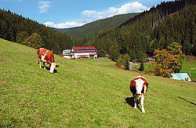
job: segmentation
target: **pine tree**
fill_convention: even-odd
[[[143,61],[140,65],[139,71],[144,71],[145,67],[144,68],[144,64]]]
[[[124,55],[125,62],[124,67],[125,65],[125,70],[129,70],[130,63],[129,62],[129,55],[127,54]]]
[[[192,44],[187,41],[185,41],[183,45],[183,52],[187,55],[189,55],[191,53],[192,45]]]
[[[130,59],[132,61],[134,61],[136,58],[136,53],[132,48],[129,53]]]
[[[138,62],[142,63],[145,59],[146,57],[145,53],[140,50],[137,52],[137,58]]]
[[[120,54],[119,51],[119,47],[116,41],[114,41],[109,51],[110,51],[109,54],[109,58],[113,60],[114,61],[116,61],[118,58]]]

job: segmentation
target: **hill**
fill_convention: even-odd
[[[134,16],[138,14],[139,13],[129,13],[131,14],[126,14],[118,15],[108,18],[95,21],[84,25],[80,27],[73,28],[67,29],[56,29],[59,31],[63,32],[63,31],[65,32],[72,37],[73,40],[78,40],[82,41],[84,38],[88,38],[93,36],[105,30],[117,27],[118,26],[123,23],[129,19],[134,17]],[[83,42],[81,43],[85,43],[87,42]]]
[[[10,12],[12,11],[8,11],[2,10],[0,8],[0,38],[1,38],[15,42],[21,43],[35,48],[41,47],[45,47],[49,49],[51,49],[56,53],[61,54],[63,49],[70,48],[72,45],[72,41],[69,36],[66,35],[68,34],[58,32],[50,28],[49,28],[42,24],[39,24],[39,23],[28,18],[25,18],[20,15]],[[42,41],[35,40],[37,39],[31,35],[35,35],[35,33],[40,36],[41,40]],[[34,39],[32,42],[32,40],[30,41],[26,39],[29,37],[30,37]],[[40,42],[42,42],[41,45],[37,46]]]
[[[196,7],[196,2],[193,0],[179,0],[177,1],[163,2],[155,7],[153,7],[148,11],[138,14],[138,15],[122,24],[118,27],[114,29],[108,30],[95,36],[96,38],[89,39],[90,45],[95,45],[98,49],[104,51],[110,55],[117,51],[118,54],[129,54],[132,61],[140,58],[144,55],[153,56],[155,49],[166,49],[169,44],[176,42],[183,46],[182,50],[186,55],[192,54],[196,55],[196,46],[195,39],[196,35],[195,31]]]
[[[57,28],[52,28],[55,30],[59,32],[63,32],[62,33],[70,31],[74,29],[77,29],[79,27],[74,27],[72,28],[61,28],[63,29]]]
[[[96,59],[94,60],[89,59],[85,60],[68,60],[56,55],[55,56],[56,61],[61,63],[55,74],[51,74],[47,71],[40,69],[37,63],[37,57],[35,49],[19,44],[0,39],[0,86],[0,127],[125,127],[141,127],[145,128],[154,127],[171,127],[182,128],[187,127],[192,128],[196,127],[195,117],[196,113],[196,107],[195,109],[196,100],[195,96],[196,90],[196,84],[187,82],[173,80],[165,78],[148,75],[143,75],[148,79],[150,86],[145,98],[145,104],[146,114],[142,114],[139,109],[133,109],[125,101],[129,101],[131,96],[129,89],[129,81],[140,74],[134,72],[130,72],[118,69],[115,67],[115,63],[109,60]]]

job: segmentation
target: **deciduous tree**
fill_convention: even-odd
[[[42,39],[40,35],[36,33],[34,33],[28,37],[25,41],[25,44],[28,46],[35,48],[39,48],[43,46],[44,44]]]

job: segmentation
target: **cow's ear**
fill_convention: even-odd
[[[131,87],[135,86],[136,82],[133,80],[131,81],[130,82],[130,87]]]
[[[148,88],[149,83],[147,82],[145,82],[146,87]]]

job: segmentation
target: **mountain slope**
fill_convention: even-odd
[[[99,50],[103,50],[111,55],[114,50],[121,54],[125,54],[128,53],[132,61],[140,58],[145,55],[153,56],[155,49],[166,49],[169,44],[176,42],[182,45],[182,49],[183,53],[188,54],[196,54],[196,34],[195,30],[196,10],[196,2],[193,0],[180,0],[178,1],[163,2],[155,7],[153,7],[148,11],[141,13],[138,15],[122,24],[118,27],[109,31],[106,31],[98,35],[97,35],[95,39],[90,39],[91,45],[95,45]]]
[[[60,32],[64,33],[72,30],[77,28],[79,27],[76,27],[72,28],[64,28],[60,29],[59,27],[59,29],[55,28],[51,28],[53,29],[59,32]]]
[[[126,21],[131,18],[138,14],[139,13],[129,13],[131,14],[127,14],[117,15],[109,18],[103,19],[86,24],[83,26],[69,29],[65,29],[64,31],[69,35],[73,38],[71,39],[82,39],[86,37],[91,37],[100,32],[108,29],[114,28],[118,26]],[[61,29],[56,29],[62,32],[63,30]]]
[[[49,49],[51,49],[56,53],[61,54],[63,49],[70,48],[72,44],[72,42],[68,36],[66,35],[68,34],[58,32],[50,28],[49,28],[42,24],[39,24],[39,23],[28,18],[25,18],[20,15],[13,13],[9,11],[1,10],[0,8],[0,38],[1,38],[12,41],[27,45],[36,48],[41,47],[45,47]],[[35,39],[30,41],[26,41],[28,40],[26,39],[35,33],[37,33],[40,37],[42,41],[36,40],[35,36],[33,39]],[[37,44],[42,44],[38,46]]]
[[[145,104],[146,114],[142,114],[139,109],[132,109],[124,100],[130,101],[131,97],[129,90],[129,81],[140,74],[133,72],[129,72],[122,70],[116,68],[114,62],[107,60],[90,60],[67,60],[59,56],[55,56],[56,61],[61,63],[55,74],[51,74],[47,71],[40,69],[37,63],[37,59],[36,50],[19,44],[0,39],[0,94],[0,127],[122,127],[126,128],[131,127],[174,127],[179,128],[196,126],[195,118],[196,110],[195,106],[196,100],[195,96],[196,90],[196,84],[181,81],[177,81],[164,78],[147,75],[143,75],[148,79],[150,86],[145,98]]]

